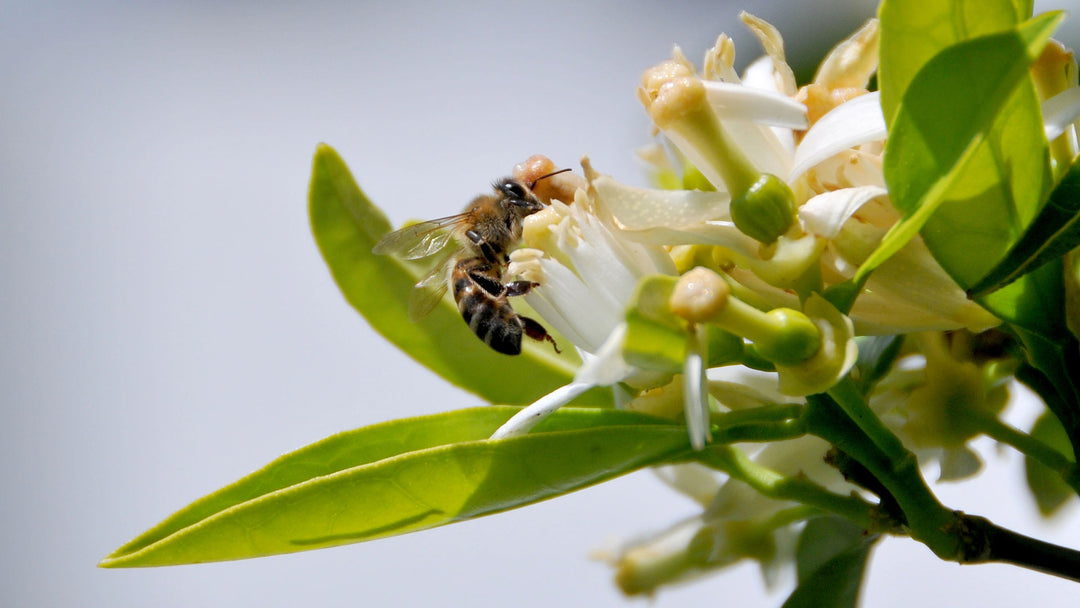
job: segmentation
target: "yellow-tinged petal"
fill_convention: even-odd
[[[856,32],[831,50],[821,64],[814,78],[813,82],[829,89],[855,88],[866,89],[872,76],[877,71],[879,55],[878,51],[879,23],[877,19],[870,19]]]

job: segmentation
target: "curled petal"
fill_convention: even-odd
[[[879,59],[878,47],[879,33],[879,23],[877,19],[870,19],[856,32],[834,48],[823,61],[813,81],[832,89],[849,87],[865,89],[877,68]]]
[[[732,83],[708,81],[704,83],[707,98],[718,117],[722,120],[732,119],[749,121],[765,125],[784,127],[792,129],[806,129],[808,125],[806,105],[778,92]]]
[[[575,375],[575,382],[579,382],[605,386],[614,385],[634,375],[635,369],[622,358],[622,350],[627,330],[626,323],[621,323],[594,354],[583,353],[583,363]]]
[[[1042,111],[1044,118],[1044,128],[1047,139],[1052,141],[1063,134],[1080,116],[1080,87],[1072,87],[1046,100],[1042,105]]]
[[[684,364],[683,380],[685,417],[692,447],[696,450],[702,450],[709,438],[709,415],[707,381],[705,370],[705,360],[708,355],[704,327],[692,327],[688,339],[687,355]]]
[[[824,238],[833,239],[840,233],[845,222],[866,203],[876,198],[887,196],[887,189],[877,186],[861,186],[826,192],[813,197],[799,208],[799,216],[806,231]]]
[[[580,382],[573,382],[557,389],[521,410],[495,431],[490,439],[501,439],[523,435],[556,410],[591,388],[592,384]]]
[[[758,39],[767,54],[772,61],[772,67],[775,81],[775,85],[782,94],[793,95],[796,91],[796,81],[793,71],[787,63],[782,38],[776,27],[762,19],[744,11],[739,15],[741,19]],[[744,75],[744,81],[750,78]]]
[[[855,98],[838,106],[819,119],[805,135],[796,152],[788,178],[789,182],[793,181],[815,165],[843,151],[862,144],[886,139],[887,133],[886,125],[880,105],[880,93],[872,92]]]

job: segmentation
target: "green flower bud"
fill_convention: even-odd
[[[732,218],[737,228],[745,234],[765,244],[772,243],[789,230],[796,218],[796,207],[793,193],[786,183],[772,174],[762,174],[749,188],[746,192],[732,201],[730,209]]]

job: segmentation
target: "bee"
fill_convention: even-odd
[[[536,182],[571,169],[564,169],[541,175],[527,185],[511,176],[493,182],[493,194],[481,195],[472,200],[462,213],[411,225],[386,235],[373,248],[373,254],[392,255],[408,260],[421,259],[447,249],[447,253],[434,269],[417,283],[410,295],[408,313],[409,319],[415,323],[429,314],[451,286],[461,317],[482,341],[497,352],[512,355],[520,354],[523,334],[532,339],[551,343],[556,352],[560,352],[554,340],[538,321],[515,313],[507,298],[526,294],[539,284],[522,280],[503,282],[510,251],[521,239],[524,218],[541,210],[544,205],[533,192]]]

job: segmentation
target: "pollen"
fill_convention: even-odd
[[[572,204],[575,191],[586,186],[585,180],[581,176],[571,173],[562,173],[548,177],[538,182],[537,179],[554,173],[558,168],[550,158],[540,154],[535,154],[524,161],[515,165],[513,169],[513,177],[525,184],[535,184],[533,192],[544,204],[550,204],[552,200],[557,200],[566,204]]]

